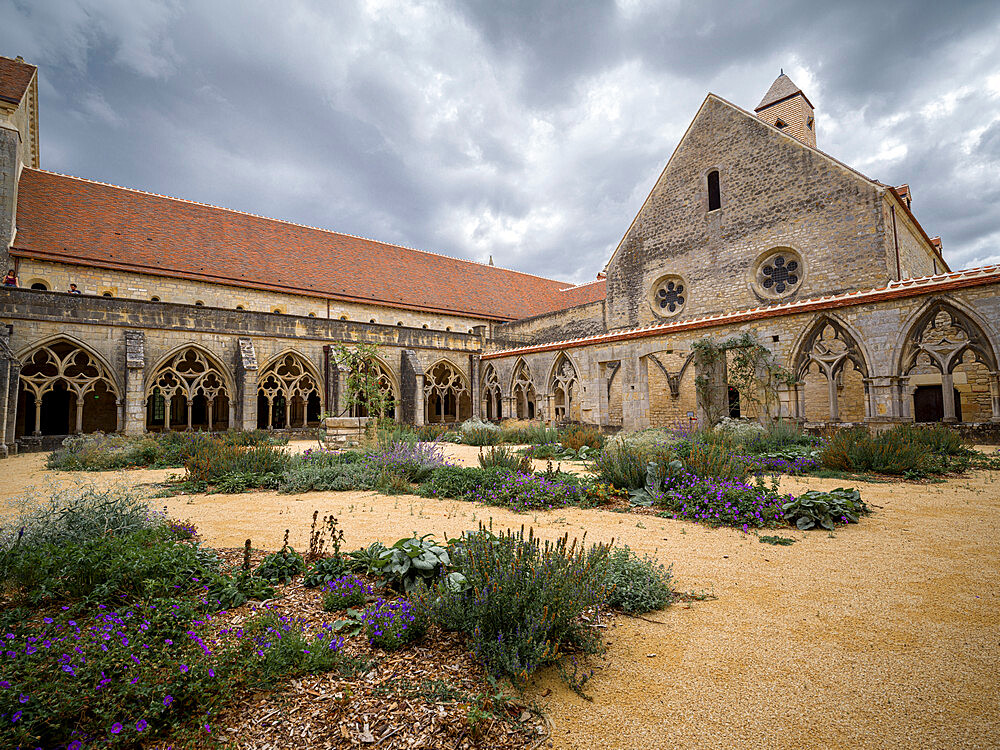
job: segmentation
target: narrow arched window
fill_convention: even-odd
[[[711,211],[721,208],[720,178],[718,170],[712,170],[707,177],[708,199],[708,210]]]

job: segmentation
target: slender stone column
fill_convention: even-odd
[[[991,402],[992,411],[991,422],[1000,422],[1000,373],[995,372],[990,374],[990,380]]]
[[[480,356],[473,354],[469,355],[470,361],[471,392],[472,396],[472,416],[475,418],[481,418],[482,412],[482,404],[480,374]]]
[[[415,376],[414,413],[414,425],[418,427],[425,425],[425,396],[424,392],[425,382],[425,375],[421,373]]]
[[[941,386],[942,390],[943,418],[943,422],[957,422],[956,410],[955,403],[953,377],[951,373],[946,372],[942,372],[941,378],[942,382]]]
[[[829,410],[830,422],[839,422],[838,388],[837,387],[836,379],[828,370],[826,373],[828,384]]]
[[[77,394],[76,403],[76,413],[74,434],[81,434],[82,432],[83,413],[84,405],[84,398]]]
[[[237,340],[236,369],[236,393],[230,395],[229,425],[231,429],[237,429],[251,431],[257,428],[257,395],[258,365],[255,349],[251,338],[241,338]]]

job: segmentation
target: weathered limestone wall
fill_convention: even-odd
[[[506,346],[529,343],[542,343],[596,335],[605,332],[605,301],[597,301],[548,314],[500,324],[494,324],[492,333],[493,345]]]
[[[896,243],[898,243],[901,278],[914,278],[932,275],[943,272],[943,268],[935,259],[935,255],[905,211],[901,210],[892,198],[887,195],[883,200],[883,212],[886,231],[884,235],[889,259],[891,273],[895,277],[895,262]],[[895,221],[895,236],[893,232],[893,217]]]
[[[685,304],[676,314],[677,319],[754,307],[763,300],[751,287],[758,259],[776,247],[790,247],[801,255],[804,265],[786,301],[884,285],[896,272],[887,268],[881,198],[878,187],[852,171],[714,97],[709,97],[650,194],[608,267],[608,328],[613,330],[666,320],[654,313],[650,297],[655,281],[669,274],[680,278],[685,288]],[[722,207],[708,212],[706,176],[714,168],[720,172]]]

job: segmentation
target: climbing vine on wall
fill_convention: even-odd
[[[795,383],[795,376],[779,365],[771,351],[757,340],[752,332],[743,332],[722,340],[702,339],[691,344],[696,356],[703,365],[710,366],[724,356],[727,361],[727,384],[738,391],[743,402],[754,404],[766,414],[776,414],[779,401],[778,391],[780,386]],[[723,416],[722,410],[711,397],[712,381],[703,374],[695,378],[699,401],[713,424]]]

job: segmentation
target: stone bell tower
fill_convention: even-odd
[[[816,147],[816,128],[813,105],[797,85],[782,71],[772,84],[755,111],[759,118],[791,135],[810,146]]]
[[[15,59],[0,57],[0,266],[4,274],[9,266],[8,250],[16,232],[17,185],[23,165],[38,168],[37,69],[20,58]]]

